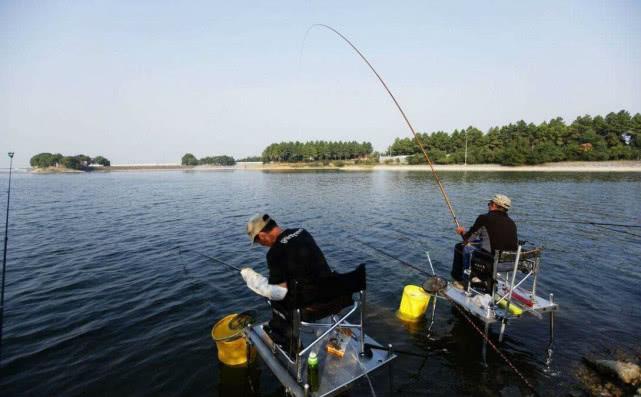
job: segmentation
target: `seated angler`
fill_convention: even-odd
[[[329,277],[332,273],[321,250],[316,244],[312,236],[304,228],[288,229],[283,230],[266,214],[252,216],[247,225],[247,233],[251,241],[269,248],[266,256],[269,273],[268,279],[250,268],[242,268],[241,274],[248,287],[258,294],[265,297],[271,301],[272,311],[272,318],[269,323],[268,333],[276,343],[286,346],[290,340],[291,318],[290,314],[296,299],[301,299],[301,292],[304,303],[313,302],[319,299],[313,289],[303,289],[304,286],[313,285],[323,279]],[[295,288],[299,288],[298,293],[294,293]]]
[[[516,250],[518,245],[517,228],[513,220],[509,217],[507,212],[511,207],[511,199],[503,194],[496,194],[488,203],[488,213],[479,215],[473,225],[467,232],[461,226],[456,228],[456,232],[462,236],[464,241],[455,245],[451,275],[457,288],[464,289],[467,282],[473,257],[482,262],[491,263],[495,251],[511,251]],[[474,282],[479,280],[471,280]]]

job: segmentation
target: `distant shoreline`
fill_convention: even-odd
[[[562,162],[528,166],[505,166],[497,164],[475,164],[465,165],[461,164],[447,165],[434,164],[434,169],[439,172],[461,172],[465,171],[472,172],[641,172],[641,160],[620,160],[618,161],[578,162]],[[357,165],[347,164],[340,167],[332,165],[324,166],[309,166],[304,163],[275,163],[271,164],[253,163],[240,163],[230,169],[265,171],[275,171],[322,170],[353,171],[430,171],[430,167],[426,165],[407,165],[397,164]]]
[[[330,170],[351,172],[366,171],[431,171],[428,165],[354,165],[350,164],[339,167],[331,164],[326,166],[313,165],[304,163],[272,163],[264,164],[256,161],[255,163],[238,163],[234,166],[186,166],[166,164],[158,165],[147,164],[143,165],[117,165],[109,167],[97,167],[89,172],[126,172],[149,171],[272,171],[279,172],[313,170]],[[593,173],[614,172],[641,172],[641,161],[633,160],[623,160],[619,161],[579,162],[565,162],[526,166],[504,166],[496,164],[444,165],[434,165],[435,170],[439,172],[577,172]],[[80,173],[84,172],[62,168],[48,168],[46,169],[32,169],[31,172],[41,174]]]

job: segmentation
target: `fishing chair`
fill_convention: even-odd
[[[281,357],[289,364],[288,368],[296,378],[297,382],[301,383],[303,366],[305,359],[310,351],[337,328],[341,327],[359,330],[360,353],[364,353],[364,319],[366,291],[366,274],[365,265],[361,264],[354,271],[342,274],[334,272],[327,277],[321,279],[313,285],[294,285],[294,302],[292,310],[281,310],[275,315],[281,315],[285,314],[284,319],[289,323],[288,342],[289,347],[286,352],[284,347],[274,343],[274,353],[279,352]],[[300,333],[305,329],[325,331],[304,347]],[[348,318],[359,309],[360,307],[360,320],[358,324],[347,323]],[[310,303],[306,296],[315,296],[314,301]],[[345,314],[340,315],[347,307],[351,307]],[[316,322],[328,318],[328,322]],[[276,305],[272,301],[272,310]]]
[[[496,251],[490,268],[486,263],[472,261],[472,270],[471,277],[479,277],[482,281],[482,286],[486,291],[477,291],[469,282],[468,291],[483,292],[490,294],[493,302],[498,305],[504,302],[505,312],[498,341],[502,341],[506,320],[511,314],[510,310],[512,304],[517,302],[526,310],[534,306],[536,302],[536,287],[540,264],[540,259],[543,247],[533,247],[524,249],[523,245],[519,245],[516,251]],[[526,280],[531,277],[531,283],[529,289],[524,284]],[[516,316],[521,314],[513,314]]]

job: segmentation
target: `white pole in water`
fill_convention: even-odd
[[[431,269],[433,276],[436,276],[429,253],[429,251],[427,251],[425,252],[428,260],[429,265]]]

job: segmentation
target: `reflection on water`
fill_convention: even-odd
[[[446,302],[439,300],[431,329],[429,319],[407,326],[395,317],[405,284],[423,284],[425,277],[355,240],[359,240],[429,272],[424,251],[429,250],[437,274],[448,275],[455,241],[454,225],[430,174],[425,172],[162,172],[78,175],[42,175],[16,174],[12,191],[3,352],[2,395],[240,395],[280,395],[283,391],[263,363],[250,370],[226,370],[218,362],[209,334],[212,325],[226,314],[255,308],[263,320],[269,316],[264,300],[249,292],[238,274],[194,255],[178,256],[176,246],[202,251],[237,266],[251,266],[266,275],[263,248],[249,248],[244,229],[247,217],[265,210],[284,226],[303,226],[311,232],[334,269],[343,272],[365,262],[368,275],[367,332],[381,343],[428,355],[429,359],[403,357],[394,362],[394,394],[467,395],[518,395],[525,392],[523,384],[499,356],[488,350],[487,367],[481,365],[482,342],[472,327]],[[512,215],[517,221],[520,237],[545,246],[539,287],[542,295],[554,292],[561,309],[557,317],[557,337],[552,372],[545,373],[543,359],[548,336],[547,322],[528,317],[510,324],[502,349],[544,396],[564,394],[577,388],[574,373],[585,353],[620,350],[639,353],[638,337],[641,333],[638,260],[641,255],[641,238],[583,222],[641,224],[641,174],[480,173],[448,172],[441,175],[460,221],[468,227],[494,193],[502,192],[514,200]],[[370,377],[380,396],[389,390],[386,372]],[[367,383],[358,383],[350,395],[371,395]],[[6,175],[0,175],[0,185],[6,185]]]
[[[255,396],[259,396],[260,389],[260,369],[259,365],[255,365],[235,367],[230,367],[218,362],[218,394],[221,396],[244,396],[248,397]]]

